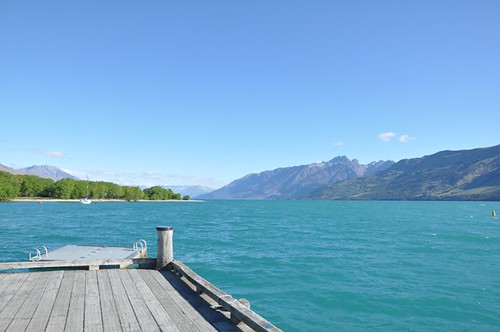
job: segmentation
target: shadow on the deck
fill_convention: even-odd
[[[205,300],[194,290],[183,280],[173,272],[169,271],[159,271],[178,293],[210,324],[219,331],[224,332],[229,332],[236,331],[240,332],[243,330],[247,331],[248,329],[240,328],[233,323],[228,317],[218,310],[215,310],[212,306],[217,306],[217,304],[209,299]]]

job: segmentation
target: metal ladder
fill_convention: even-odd
[[[133,249],[134,251],[138,251],[141,253],[147,251],[147,242],[143,239],[138,239],[133,245]]]
[[[29,261],[39,261],[43,258],[47,258],[48,256],[48,251],[47,247],[43,246],[42,247],[38,247],[33,249],[29,252]],[[43,255],[41,251],[41,250],[43,249],[45,253]]]

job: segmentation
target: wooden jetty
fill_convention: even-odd
[[[234,299],[204,279],[182,263],[173,259],[173,229],[169,227],[157,227],[158,237],[158,259],[150,258],[103,259],[39,260],[28,262],[0,263],[0,327],[0,331],[273,331],[282,331],[250,309],[247,301]],[[18,272],[27,268],[29,272]],[[1,273],[10,270],[15,273]],[[135,268],[123,269],[130,266]],[[86,268],[81,270],[74,268]]]

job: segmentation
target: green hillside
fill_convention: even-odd
[[[353,179],[337,183],[321,188],[306,198],[313,199],[355,199],[380,200],[500,200],[500,145],[491,147],[457,151],[444,151],[420,158],[402,160],[385,170],[366,177]]]
[[[126,186],[121,186],[112,182],[75,180],[70,178],[66,178],[55,181],[32,175],[25,175],[13,174],[4,171],[0,171],[0,201],[3,201],[18,198],[31,198],[38,197],[43,198],[66,199],[80,199],[84,197],[88,197],[92,199],[119,199],[133,201],[142,199],[151,200],[164,200],[168,199],[181,200],[181,199],[188,200],[190,196],[181,197],[181,193],[175,193],[171,190],[156,186],[142,190],[138,187]]]

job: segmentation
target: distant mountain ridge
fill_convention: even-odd
[[[16,169],[12,168],[9,167],[2,164],[0,164],[0,171],[4,171],[12,174],[19,174]]]
[[[402,160],[387,169],[375,174],[361,178],[353,179],[325,186],[310,194],[307,198],[314,199],[354,199],[377,200],[489,200],[496,201],[500,200],[500,144],[492,147],[467,150],[451,151],[442,151],[425,157]]]
[[[327,162],[280,168],[244,176],[217,190],[207,193],[211,188],[199,186],[167,186],[176,191],[180,191],[194,198],[207,199],[303,199],[368,200],[483,200],[500,201],[500,144],[492,147],[453,151],[441,151],[431,155],[419,158],[403,159],[396,163],[392,161],[378,161],[365,165],[361,164],[355,159],[351,160],[344,156],[339,156]],[[56,181],[65,178],[79,179],[56,167],[45,165],[16,169],[0,164],[0,170],[15,174],[27,174],[52,179]]]
[[[394,161],[385,161],[373,162],[367,165],[362,165],[356,160],[350,160],[345,156],[339,156],[327,162],[316,163],[299,166],[295,166],[266,171],[256,174],[250,174],[242,178],[238,179],[223,187],[208,194],[199,196],[199,198],[208,199],[298,199],[308,195],[315,190],[323,186],[344,180],[372,174],[376,172],[387,168],[393,165]]]
[[[198,196],[206,194],[215,190],[215,188],[205,186],[197,185],[189,185],[179,186],[181,185],[174,186],[170,186],[164,185],[161,187],[168,189],[170,189],[175,192],[180,192],[184,194],[182,195],[188,195],[192,198],[197,198]]]
[[[17,169],[11,168],[4,165],[0,164],[0,170],[8,172],[12,174],[28,175],[32,175],[57,181],[61,179],[68,178],[76,180],[80,179],[66,172],[61,169],[54,166],[46,165],[34,165],[29,167]]]

